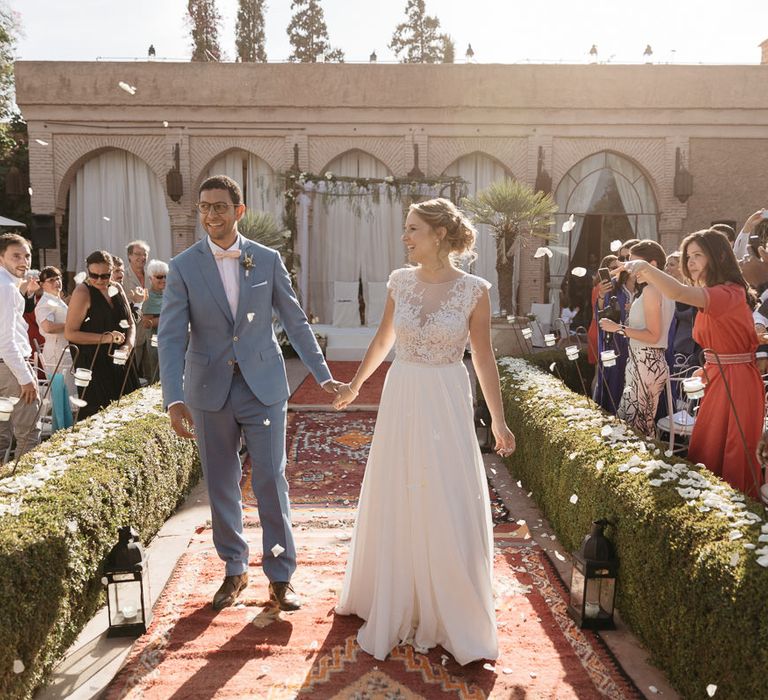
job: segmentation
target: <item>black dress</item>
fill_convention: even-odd
[[[108,354],[110,345],[106,342],[101,345],[77,345],[80,351],[74,367],[89,369],[95,353],[96,358],[92,368],[93,375],[88,387],[78,387],[79,395],[85,394],[87,405],[79,410],[78,420],[93,415],[119,397],[127,369],[128,374],[123,391],[124,395],[139,387],[132,360],[123,365],[116,365]],[[85,319],[80,327],[80,331],[99,334],[112,331],[126,333],[126,329],[119,324],[130,317],[131,313],[121,294],[113,296],[110,303],[100,291],[90,285],[86,285],[90,294],[90,306]]]

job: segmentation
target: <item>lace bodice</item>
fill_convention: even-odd
[[[387,285],[391,292],[395,304],[394,319],[396,357],[402,360],[433,365],[444,365],[460,361],[467,343],[469,318],[484,289],[490,288],[490,283],[477,276],[466,274],[445,283],[427,283],[419,280],[416,268],[402,268],[392,272]]]

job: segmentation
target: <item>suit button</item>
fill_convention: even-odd
[[[232,366],[234,363],[235,362],[231,359],[227,361],[227,364],[230,366]]]
[[[238,336],[234,336],[233,341],[236,342],[240,339],[239,338]]]

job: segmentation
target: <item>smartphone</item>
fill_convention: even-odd
[[[613,282],[611,277],[609,268],[603,267],[598,269],[599,278],[601,282]]]

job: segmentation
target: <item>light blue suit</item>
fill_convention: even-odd
[[[241,252],[239,263],[239,299],[234,319],[207,236],[171,260],[158,331],[159,366],[165,406],[183,400],[191,411],[211,504],[213,539],[220,558],[226,563],[226,576],[246,572],[249,552],[243,533],[241,493],[240,489],[241,469],[238,455],[241,433],[253,462],[252,483],[263,531],[263,568],[269,581],[289,581],[296,567],[285,467],[285,435],[288,386],[283,357],[272,329],[273,310],[277,314],[294,348],[319,384],[332,378],[312,331],[291,287],[289,276],[277,252],[238,235]],[[248,255],[254,263],[247,275],[243,262]],[[275,557],[271,550],[277,543],[286,551]]]

